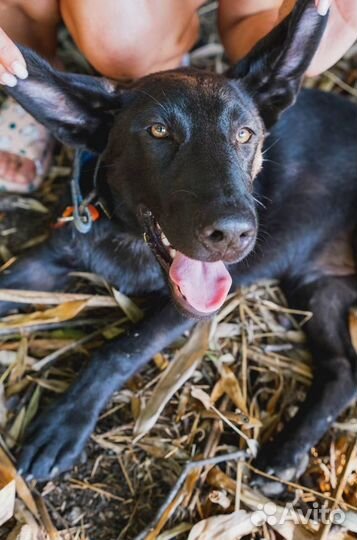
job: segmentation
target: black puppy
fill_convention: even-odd
[[[326,20],[317,14],[314,0],[298,0],[294,13],[224,76],[184,68],[151,75],[126,88],[112,88],[100,79],[59,73],[28,50],[23,50],[31,76],[8,91],[63,142],[101,154],[97,183],[101,196],[113,209],[112,219],[100,219],[86,236],[67,225],[48,242],[20,260],[0,278],[0,287],[55,290],[66,286],[70,270],[83,269],[100,274],[126,294],[161,291],[165,303],[128,334],[98,350],[71,389],[31,425],[22,454],[21,467],[41,480],[71,467],[80,454],[97,421],[98,416],[113,391],[120,387],[158,351],[194,324],[194,318],[211,314],[221,306],[233,281],[234,288],[264,278],[279,278],[291,305],[315,313],[306,328],[314,360],[315,378],[304,405],[271,445],[258,456],[259,465],[290,480],[302,468],[306,454],[356,395],[357,359],[348,333],[347,314],[357,295],[357,276],[352,250],[352,235],[357,223],[357,107],[345,99],[315,91],[302,91],[295,105],[278,121],[280,113],[294,103],[301,81],[323,33]],[[2,313],[14,305],[5,304]]]

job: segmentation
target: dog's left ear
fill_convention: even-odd
[[[106,80],[98,77],[83,75],[69,74],[53,69],[50,65],[31,50],[21,46],[19,46],[26,61],[29,74],[27,79],[18,81],[15,87],[7,87],[6,91],[25,109],[51,132],[55,137],[69,146],[86,148],[95,152],[101,152],[106,144],[113,117],[112,111],[120,108],[121,93]]]
[[[259,42],[247,56],[228,70],[227,74],[229,78],[239,79],[252,96],[257,105],[265,124],[268,128],[276,122],[281,112],[294,103],[304,75],[317,49],[326,26],[327,16],[322,17],[318,14],[314,0],[298,0],[291,14],[282,21],[275,29]]]

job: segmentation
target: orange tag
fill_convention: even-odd
[[[52,225],[52,228],[57,229],[62,228],[70,219],[68,218],[72,218],[74,210],[74,206],[68,206],[64,211],[62,215],[58,220],[57,222]],[[88,208],[88,209],[91,215],[93,222],[98,221],[100,218],[100,212],[94,205],[90,204],[89,203]]]

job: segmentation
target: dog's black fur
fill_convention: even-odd
[[[268,36],[247,57],[224,76],[188,69],[183,69],[150,75],[126,88],[110,88],[100,79],[57,73],[30,51],[23,50],[31,76],[8,91],[63,142],[103,153],[99,185],[109,194],[114,210],[113,220],[99,220],[88,235],[81,235],[69,225],[56,232],[50,241],[20,260],[0,277],[0,287],[55,290],[66,287],[69,271],[81,269],[100,274],[126,294],[160,291],[162,305],[125,336],[98,350],[71,389],[48,410],[44,411],[30,427],[20,461],[24,471],[42,479],[70,468],[80,454],[97,421],[98,415],[114,390],[120,387],[157,352],[194,324],[194,320],[183,316],[173,305],[163,273],[150,248],[142,241],[142,226],[136,211],[143,206],[150,209],[172,244],[191,258],[209,261],[222,259],[229,264],[235,288],[263,278],[279,278],[292,307],[313,311],[314,316],[305,326],[314,361],[314,380],[304,405],[274,441],[260,452],[257,464],[289,480],[300,471],[307,453],[356,395],[357,359],[348,333],[348,310],[357,299],[357,278],[352,239],[357,225],[357,107],[345,99],[316,91],[302,91],[295,105],[279,119],[280,113],[294,103],[302,78],[324,30],[326,19],[317,15],[314,0],[299,0],[293,14]],[[150,126],[158,122],[168,126],[169,138],[157,139],[150,136]],[[235,134],[244,125],[254,133],[248,144],[237,144]],[[201,239],[202,226],[224,231],[208,243]],[[241,243],[242,224],[250,230],[252,241]],[[264,141],[264,164],[260,172],[260,148]],[[254,250],[253,245],[258,221],[259,231]],[[2,314],[14,305],[3,304]]]

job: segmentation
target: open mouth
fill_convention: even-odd
[[[207,262],[191,259],[176,249],[169,242],[151,211],[141,207],[139,215],[144,231],[144,239],[153,252],[156,258],[165,272],[174,299],[180,308],[191,316],[202,318],[212,314],[220,308],[226,299],[232,283],[231,277],[223,261]]]

